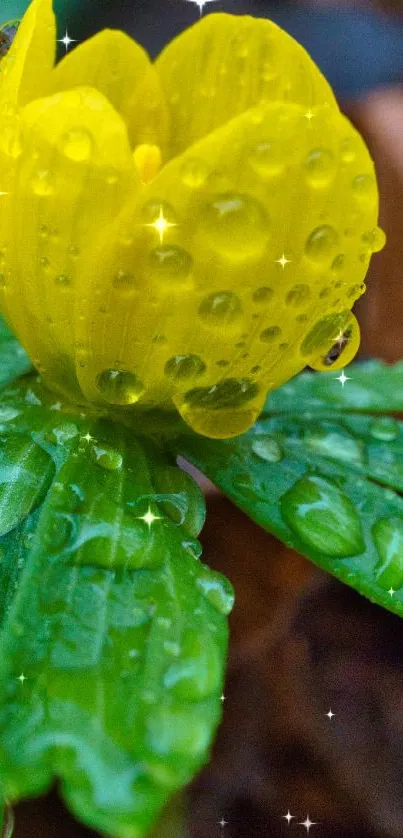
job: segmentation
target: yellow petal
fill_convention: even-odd
[[[245,431],[256,419],[268,391],[283,383],[310,363],[324,357],[345,331],[350,331],[355,349],[350,309],[362,290],[371,250],[375,250],[378,196],[372,161],[360,136],[335,107],[314,107],[307,118],[305,106],[280,102],[251,109],[208,136],[169,163],[124,211],[111,230],[107,242],[87,265],[99,282],[99,300],[80,299],[79,338],[88,351],[88,363],[76,371],[85,396],[100,404],[177,407],[191,427],[210,437],[229,437]]]
[[[177,37],[166,47],[155,62],[170,110],[171,126],[170,156],[174,156],[233,117],[258,104],[279,101],[295,102],[309,108],[327,102],[335,105],[334,96],[327,82],[307,53],[295,40],[271,21],[221,13],[217,13],[206,17]]]
[[[57,65],[49,80],[49,93],[70,89],[76,86],[88,85],[96,88],[109,100],[126,121],[132,146],[144,143],[154,144],[164,147],[166,139],[167,123],[167,111],[158,76],[145,50],[127,35],[120,31],[107,29],[102,31],[78,46]]]
[[[78,394],[72,360],[75,353],[80,359],[80,348],[75,345],[75,304],[77,294],[81,297],[89,294],[87,285],[91,282],[91,294],[94,305],[97,293],[96,276],[82,273],[83,253],[92,247],[97,239],[106,236],[109,226],[127,199],[139,185],[123,120],[99,92],[90,88],[77,89],[33,102],[22,111],[22,132],[23,150],[17,162],[12,194],[7,197],[8,208],[3,235],[6,249],[3,255],[1,301],[2,310],[48,384],[73,397]]]
[[[0,85],[1,120],[7,117],[7,109],[14,105],[23,105],[44,94],[48,77],[54,63],[56,39],[56,27],[51,0],[33,0],[22,20],[19,28],[10,50],[1,62]]]

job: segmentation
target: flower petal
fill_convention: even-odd
[[[9,249],[3,251],[1,302],[2,309],[31,357],[51,386],[77,396],[72,358],[76,350],[74,328],[74,310],[76,295],[87,295],[87,282],[91,283],[91,296],[96,298],[97,286],[93,276],[83,276],[81,269],[83,254],[96,238],[105,236],[109,226],[127,199],[139,187],[124,122],[101,93],[90,88],[77,89],[33,102],[24,109],[21,116],[23,150],[17,161],[15,178],[2,233]]]
[[[79,338],[88,351],[88,362],[76,371],[85,396],[94,402],[152,407],[176,405],[188,424],[207,436],[228,437],[242,432],[256,419],[267,393],[328,352],[345,330],[351,330],[352,346],[355,340],[349,308],[362,292],[371,250],[375,249],[378,196],[372,161],[363,141],[344,116],[330,106],[316,107],[308,120],[305,107],[280,102],[254,108],[226,124],[170,162],[118,218],[106,244],[92,257],[86,269],[95,273],[99,287],[98,305],[80,297]]]
[[[54,63],[56,40],[56,27],[51,0],[33,0],[22,20],[10,50],[1,62],[0,85],[0,100],[3,110],[1,116],[4,117],[4,106],[23,105],[44,94],[48,77]]]
[[[90,85],[102,92],[127,122],[130,140],[133,146],[143,143],[155,144],[164,147],[166,142],[167,122],[167,109],[158,76],[145,50],[122,31],[106,29],[79,45],[58,64],[50,78],[49,93],[70,89],[76,86]]]
[[[286,101],[302,104],[308,108],[327,102],[335,104],[334,96],[329,85],[306,51],[289,35],[271,21],[244,16],[217,13],[206,17],[177,37],[166,47],[155,62],[170,110],[172,124],[170,156],[174,156],[233,117],[256,105],[273,101]]]

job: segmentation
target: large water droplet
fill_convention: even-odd
[[[206,598],[216,609],[221,614],[228,615],[232,609],[234,604],[235,596],[233,587],[227,578],[222,574],[216,571],[204,570],[198,577],[196,583]]]
[[[242,309],[239,297],[231,291],[223,291],[221,292],[212,294],[204,298],[199,307],[199,315],[206,324],[220,328],[224,325],[232,323],[238,319]]]
[[[312,327],[306,336],[301,346],[301,354],[305,356],[313,355],[321,349],[326,350],[330,346],[337,341],[338,337],[342,335],[351,315],[350,311],[346,311],[339,314],[331,314],[320,320]]]
[[[123,462],[123,458],[122,454],[111,447],[106,445],[94,444],[92,447],[92,455],[95,462],[103,468],[109,471],[115,471],[121,469]]]
[[[185,637],[181,651],[181,657],[179,661],[171,664],[164,674],[164,687],[178,699],[186,701],[199,701],[215,693],[219,689],[221,680],[221,664],[216,645],[208,642],[206,637],[201,636],[193,631],[189,631]]]
[[[358,322],[354,315],[351,313],[349,321],[343,330],[339,332],[340,336],[326,353],[316,358],[311,358],[308,363],[312,368],[319,371],[338,370],[347,366],[354,358],[358,350],[360,342],[360,331]]]
[[[255,199],[247,195],[234,193],[227,193],[217,197],[204,207],[201,217],[201,229],[208,240],[209,244],[225,257],[237,259],[246,259],[260,252],[264,247],[267,241],[269,228],[269,218],[263,206]]]
[[[398,421],[391,417],[381,417],[374,420],[370,427],[370,435],[376,439],[384,441],[391,441],[397,438],[400,433]]]
[[[286,523],[294,531],[304,544],[322,554],[336,558],[342,558],[359,555],[366,549],[360,519],[350,499],[335,485],[328,480],[316,475],[309,475],[298,480],[292,488],[281,497],[281,512]]]
[[[279,326],[270,326],[264,330],[260,333],[259,338],[262,342],[266,343],[270,343],[274,342],[278,338],[279,338],[282,332]]]
[[[173,381],[188,380],[199,376],[205,372],[206,366],[200,357],[196,355],[188,354],[190,355],[177,355],[170,358],[165,365],[164,370],[164,374]]]
[[[82,128],[78,128],[69,131],[62,137],[61,144],[63,153],[70,159],[75,162],[83,162],[87,160],[91,157],[93,149],[93,140],[89,132]]]
[[[364,445],[361,440],[357,440],[351,435],[347,431],[336,429],[330,424],[323,423],[322,425],[315,426],[311,426],[304,436],[304,444],[312,451],[323,456],[349,463],[360,465],[364,462]]]
[[[243,405],[257,396],[259,392],[259,388],[258,384],[250,379],[240,379],[230,378],[222,381],[210,387],[201,387],[192,389],[185,394],[185,398],[188,405],[213,409],[217,410],[238,407]]]
[[[322,148],[312,150],[307,157],[304,165],[305,175],[309,184],[315,187],[322,187],[328,185],[333,178],[336,170],[336,163],[334,155],[329,149]]]
[[[337,231],[329,225],[322,225],[314,230],[309,237],[306,244],[305,249],[306,256],[312,262],[319,265],[325,265],[329,263],[339,243],[339,237]]]
[[[96,381],[97,385],[104,399],[112,404],[121,405],[130,405],[135,403],[140,399],[144,392],[144,386],[137,376],[133,373],[115,369],[107,369],[98,375]]]
[[[177,286],[182,287],[187,281],[192,268],[193,262],[192,258],[186,250],[176,245],[162,245],[151,252],[149,256],[149,268],[151,278],[160,283],[166,286],[169,292]]]
[[[363,234],[362,238],[363,242],[367,244],[371,251],[374,253],[381,251],[384,247],[386,243],[386,233],[379,227],[377,227]]]
[[[362,174],[355,177],[352,183],[352,187],[354,195],[360,202],[372,204],[376,199],[377,190],[375,178],[369,174]]]
[[[273,437],[265,435],[254,438],[252,445],[252,450],[259,459],[267,462],[276,463],[282,460],[283,454],[280,446],[277,440]]]
[[[248,158],[249,164],[256,173],[261,177],[268,178],[281,176],[285,172],[286,159],[286,155],[283,147],[274,141],[268,142],[261,142],[257,144],[249,151]]]
[[[273,289],[267,286],[263,286],[255,290],[252,296],[253,301],[258,304],[264,304],[270,300],[273,295]]]
[[[380,560],[375,568],[375,577],[377,584],[386,590],[392,588],[396,591],[400,589],[403,585],[403,519],[397,517],[379,519],[373,526],[372,533],[375,545],[379,554]]]

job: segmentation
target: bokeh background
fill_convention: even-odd
[[[230,619],[231,639],[223,722],[215,742],[212,761],[188,789],[188,838],[254,838],[307,835],[305,828],[297,823],[309,816],[316,823],[308,835],[325,838],[403,838],[403,621],[375,606],[320,571],[255,526],[203,479],[209,513],[202,536],[205,562],[229,576],[236,589],[236,603]],[[388,235],[388,246],[372,260],[367,293],[355,308],[362,328],[361,357],[375,356],[391,362],[403,356],[403,0],[295,0],[291,4],[261,0],[223,0],[206,4],[205,14],[221,11],[272,18],[304,44],[333,85],[343,110],[364,135],[377,167],[381,196],[381,223]],[[124,28],[154,55],[175,35],[198,19],[198,6],[186,0],[55,0],[60,32],[80,41],[106,26]],[[17,806],[15,838],[83,838],[94,834],[74,822],[54,794]],[[0,19],[18,17],[27,6],[26,0],[0,0]],[[282,817],[288,810],[295,816],[289,827]],[[330,707],[336,715],[330,720],[326,715]],[[163,835],[159,838],[185,838],[181,836]]]

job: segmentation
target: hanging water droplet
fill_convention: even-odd
[[[210,387],[200,387],[189,391],[185,394],[185,398],[188,405],[209,408],[214,410],[225,409],[232,407],[238,407],[246,403],[256,397],[259,392],[259,387],[256,382],[249,379],[238,379],[233,378],[226,379]]]
[[[338,337],[342,335],[351,315],[350,311],[346,311],[339,314],[334,314],[328,315],[315,323],[306,336],[301,346],[301,354],[305,356],[313,355],[321,349],[326,349],[337,341]]]
[[[123,457],[121,453],[109,446],[101,444],[94,444],[91,450],[92,456],[96,463],[107,471],[116,471],[120,469],[123,463]]]
[[[220,614],[228,615],[231,611],[234,604],[235,596],[233,587],[227,578],[222,574],[216,571],[205,570],[197,577],[196,584],[206,598],[215,608]]]
[[[193,159],[187,159],[183,164],[180,171],[183,183],[187,186],[191,188],[197,189],[204,185],[209,175],[210,171],[208,165],[201,159],[191,158]]]
[[[183,287],[187,282],[192,269],[193,260],[189,253],[184,249],[175,245],[168,245],[158,247],[149,254],[149,269],[151,278],[156,281],[166,286],[167,291],[171,291],[177,287]]]
[[[304,164],[305,175],[309,184],[315,187],[322,187],[328,185],[334,177],[336,169],[336,163],[334,155],[329,149],[323,148],[318,148],[310,152],[307,157]]]
[[[371,252],[375,253],[381,251],[384,247],[386,243],[386,233],[379,227],[377,227],[365,233],[362,237],[363,242],[367,244],[371,251]]]
[[[374,420],[370,427],[370,435],[376,439],[384,441],[391,441],[397,438],[400,434],[399,424],[393,417],[381,417]]]
[[[277,440],[273,437],[265,436],[254,438],[252,445],[252,452],[261,460],[267,462],[276,463],[281,461],[283,457],[283,453]]]
[[[403,585],[403,519],[396,516],[395,517],[379,519],[374,525],[372,529],[372,536],[379,555],[380,559],[375,568],[375,578],[378,585],[386,590],[392,588],[397,592]]]
[[[135,403],[140,399],[144,392],[144,386],[137,376],[133,373],[115,369],[107,369],[98,375],[96,380],[97,386],[105,400],[112,404],[121,405],[130,405]]]
[[[269,218],[263,206],[251,196],[234,193],[226,193],[218,196],[204,207],[201,214],[201,230],[208,240],[209,244],[225,257],[236,259],[246,259],[260,252],[265,246],[267,242],[269,229]]]
[[[322,225],[314,230],[309,237],[306,244],[305,249],[306,256],[312,262],[319,265],[325,265],[329,263],[333,254],[339,243],[339,236],[335,229],[328,225]]]
[[[180,380],[187,380],[199,376],[205,372],[206,366],[199,356],[190,354],[188,355],[177,355],[170,358],[165,365],[164,370],[164,374],[173,381]]]
[[[92,155],[93,149],[93,140],[88,131],[82,128],[69,130],[62,138],[61,143],[62,150],[66,157],[75,162],[83,162],[89,160]]]
[[[316,475],[307,475],[299,480],[281,497],[281,510],[283,518],[293,532],[300,538],[303,543],[324,555],[336,558],[342,558],[359,555],[365,551],[365,545],[360,518],[348,496],[329,480]]]
[[[238,296],[230,291],[224,291],[212,294],[204,298],[201,303],[198,311],[199,315],[205,323],[211,326],[220,328],[224,325],[232,323],[238,319],[242,311],[241,302]]]

